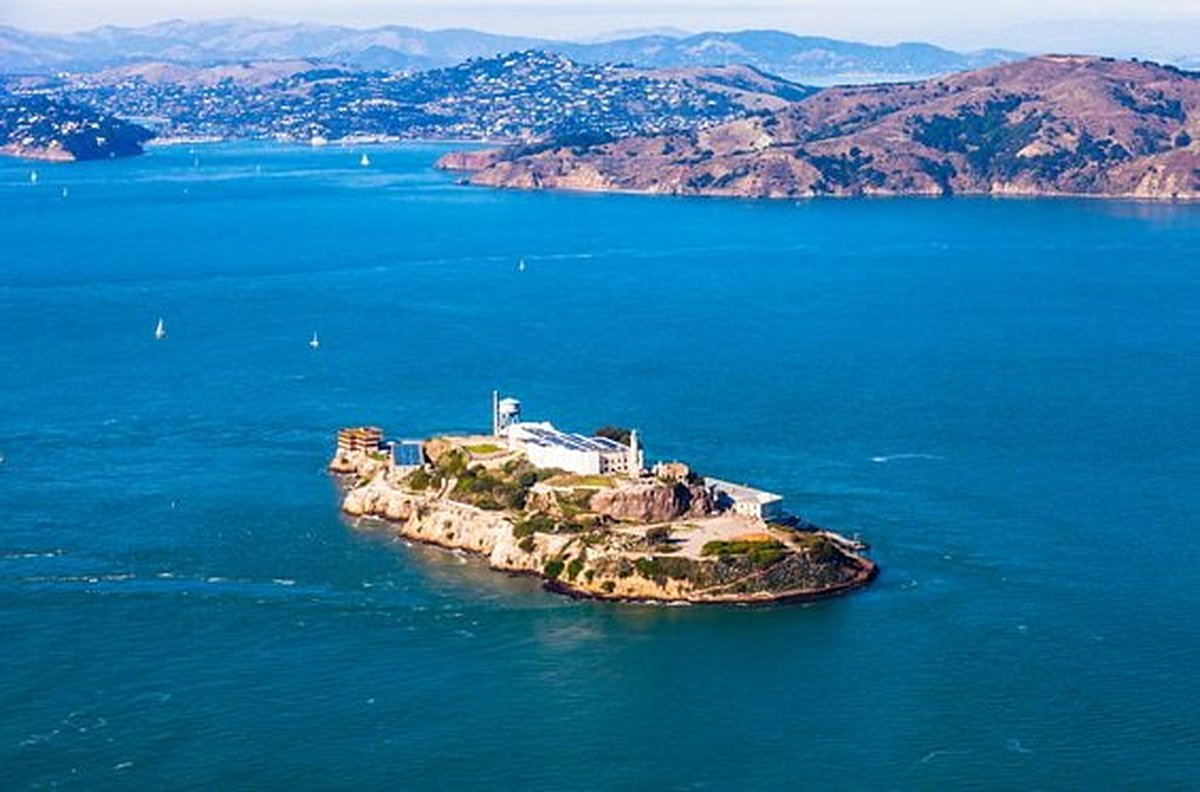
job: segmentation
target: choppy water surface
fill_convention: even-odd
[[[0,777],[5,786],[341,787],[421,786],[694,787],[1193,786],[1200,782],[1200,730],[1189,703],[1200,698],[1196,518],[1200,501],[1200,208],[1069,201],[904,200],[767,203],[492,192],[459,187],[429,167],[442,149],[420,146],[374,150],[365,169],[353,150],[212,146],[158,150],[139,160],[49,167],[0,162],[0,618],[6,671],[0,677]],[[640,427],[652,457],[685,457],[706,471],[780,491],[805,516],[870,541],[884,574],[868,592],[804,607],[746,609],[615,606],[565,600],[453,554],[400,544],[344,524],[323,467],[337,426],[372,421],[401,436],[486,426],[492,386],[520,395],[529,414],[583,430],[608,422]],[[170,337],[159,344],[151,336],[161,314]]]

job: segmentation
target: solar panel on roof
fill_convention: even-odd
[[[420,466],[423,462],[420,443],[410,442],[403,442],[394,445],[393,450],[395,464],[401,466]]]

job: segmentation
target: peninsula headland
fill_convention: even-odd
[[[443,169],[470,171],[470,184],[497,187],[787,199],[823,196],[958,195],[1084,196],[1171,200],[1200,200],[1200,75],[1153,63],[1080,56],[1045,56],[985,69],[902,84],[837,87],[826,89],[776,109],[686,132],[633,136],[614,141],[494,150],[470,156],[452,152],[439,163]]]
[[[754,604],[811,599],[849,592],[867,585],[877,574],[877,565],[862,555],[864,545],[785,514],[778,495],[698,475],[682,462],[660,462],[647,471],[638,433],[607,426],[591,436],[562,432],[549,423],[522,421],[517,400],[493,398],[493,426],[490,434],[443,436],[421,441],[385,441],[381,430],[369,426],[341,430],[330,470],[344,481],[342,511],[351,516],[383,519],[398,537],[480,555],[495,570],[539,576],[551,591],[606,600]]]

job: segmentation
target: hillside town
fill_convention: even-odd
[[[53,161],[100,159],[140,154],[144,142],[153,136],[149,130],[86,106],[41,95],[15,95],[0,91],[0,154]]]
[[[685,130],[735,119],[808,93],[807,89],[745,68],[657,71],[607,65],[584,65],[560,55],[534,50],[472,60],[452,67],[412,73],[358,70],[311,61],[189,68],[151,63],[90,73],[6,78],[6,88],[13,93],[63,99],[144,124],[162,138],[263,139],[316,143],[368,138],[384,140],[427,139],[498,140],[528,142],[557,138],[602,138]]]

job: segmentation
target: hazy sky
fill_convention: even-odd
[[[692,31],[768,27],[801,33],[879,42],[925,40],[957,46],[977,46],[995,43],[1012,46],[1013,29],[1029,31],[1028,24],[1052,20],[1134,20],[1150,22],[1200,21],[1200,0],[747,0],[741,4],[724,0],[619,0],[568,2],[561,0],[472,0],[468,2],[405,2],[401,0],[0,0],[0,23],[37,30],[70,31],[106,24],[134,25],[174,18],[196,19],[241,16],[288,21],[336,22],[356,26],[403,24],[426,28],[463,26],[500,32],[564,38],[583,38],[611,31],[669,26]]]

